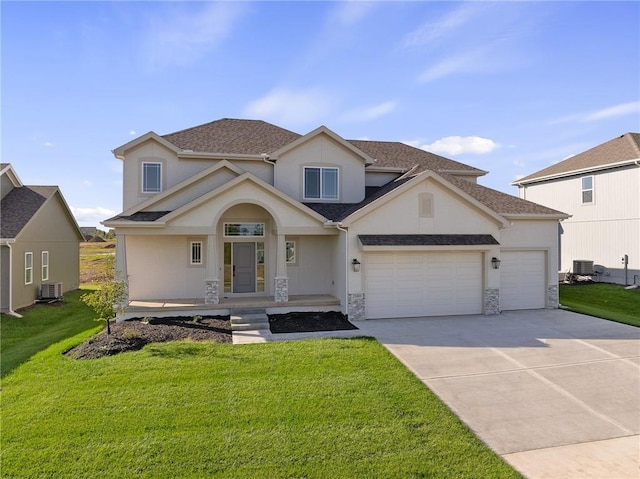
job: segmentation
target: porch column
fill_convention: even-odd
[[[274,296],[275,302],[288,302],[288,279],[286,265],[286,252],[285,235],[279,233],[277,236],[276,265],[276,274],[274,280]]]
[[[219,304],[219,279],[218,262],[216,253],[217,249],[217,234],[211,234],[207,236],[206,248],[205,283],[205,304]]]
[[[123,304],[119,305],[123,308],[128,305],[128,274],[127,269],[126,246],[126,235],[116,233],[115,266],[114,277],[116,281],[121,281],[125,283],[125,295],[123,299]]]

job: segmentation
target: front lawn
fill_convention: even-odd
[[[86,332],[42,351],[5,378],[2,391],[3,422],[0,447],[3,477],[108,478],[299,478],[436,478],[521,477],[472,434],[444,404],[374,339],[327,339],[234,346],[226,344],[179,342],[147,345],[143,350],[94,360],[72,360],[61,354],[90,335]]]
[[[640,327],[640,289],[627,290],[623,286],[604,283],[585,283],[587,284],[560,285],[560,301],[561,305],[573,311]]]
[[[2,377],[36,353],[61,340],[68,338],[88,329],[94,329],[100,325],[93,320],[95,315],[90,308],[80,301],[80,297],[87,290],[78,290],[65,293],[63,301],[51,304],[41,304],[35,305],[21,312],[23,319],[7,315],[0,315],[0,346],[1,352],[0,377]]]

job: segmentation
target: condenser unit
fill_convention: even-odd
[[[583,260],[573,260],[573,273],[580,275],[589,276],[594,275],[593,267],[594,263],[593,261]]]
[[[40,298],[45,299],[52,299],[61,298],[63,295],[63,282],[57,282],[55,283],[42,283],[40,293]]]

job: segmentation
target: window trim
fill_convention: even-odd
[[[315,166],[312,165],[303,167],[303,200],[340,200],[340,168],[336,166]],[[319,178],[320,182],[319,187],[319,197],[311,197],[307,196],[307,181],[306,171],[312,169],[319,170]],[[323,180],[323,170],[334,170],[336,173],[336,196],[334,197],[325,196]]]
[[[162,192],[163,188],[163,163],[160,161],[141,161],[141,192],[145,194],[156,194]],[[159,165],[159,173],[158,190],[151,190],[145,189],[145,165]]]
[[[47,251],[42,251],[41,254],[41,273],[42,281],[46,281],[49,280],[49,252]],[[45,258],[46,256],[46,260],[45,262]]]
[[[285,243],[285,260],[286,264],[290,265],[294,265],[298,263],[297,252],[297,241],[295,240],[286,240]],[[293,259],[291,260],[289,259],[287,254],[289,250],[288,245],[290,244],[294,245],[292,249],[293,253]]]
[[[204,242],[201,240],[190,240],[189,243],[189,262],[190,266],[204,266],[204,254],[203,256]],[[195,258],[194,253],[194,246],[199,244],[198,258]]]
[[[25,285],[33,284],[33,252],[25,252],[25,275],[24,277],[25,281]],[[28,260],[29,257],[29,262]]]
[[[586,205],[593,204],[595,199],[595,183],[593,175],[581,176],[581,204]],[[591,188],[584,188],[584,180],[588,178],[592,179],[591,180]],[[591,200],[586,202],[583,195],[587,192],[591,192]]]

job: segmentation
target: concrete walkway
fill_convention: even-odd
[[[376,337],[459,416],[488,445],[528,478],[592,478],[639,479],[640,431],[640,329],[561,310],[543,310],[504,313],[498,316],[472,316],[358,321],[359,333]]]

